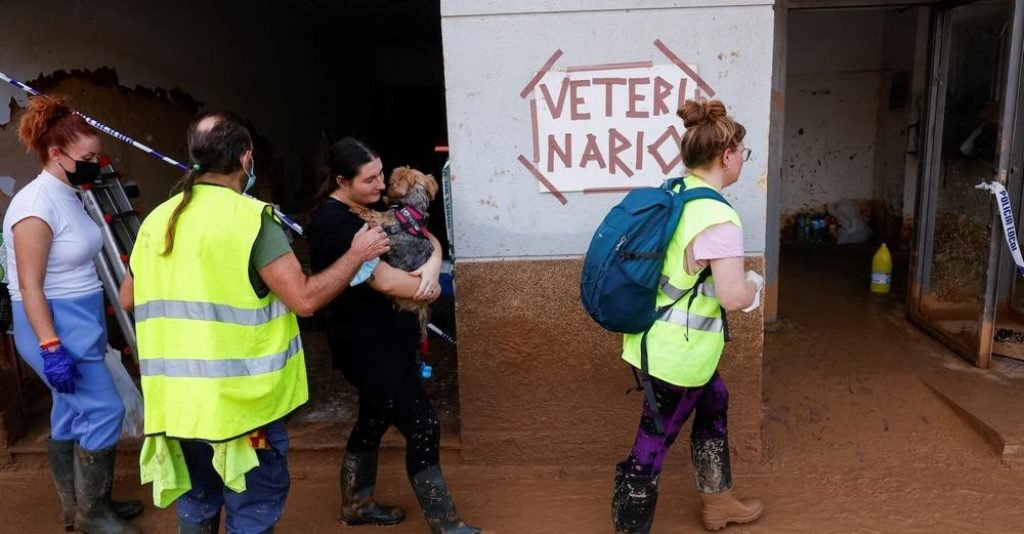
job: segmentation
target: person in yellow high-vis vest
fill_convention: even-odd
[[[645,334],[625,334],[622,358],[640,371],[646,351],[646,370],[652,384],[656,407],[644,399],[641,419],[631,455],[617,466],[613,495],[613,521],[617,534],[649,533],[653,522],[663,461],[689,415],[694,412],[691,445],[695,484],[703,503],[702,518],[705,529],[718,530],[730,523],[754,522],[762,513],[762,504],[755,499],[741,500],[732,495],[727,426],[728,391],[716,369],[728,335],[725,311],[754,311],[759,305],[763,279],[752,270],[744,274],[743,239],[739,215],[727,204],[710,199],[698,199],[687,203],[666,253],[656,305],[667,308]],[[726,114],[725,106],[719,101],[688,101],[678,112],[686,129],[681,142],[682,159],[690,174],[683,180],[687,188],[709,187],[719,191],[737,182],[750,152],[744,145],[745,128]]]
[[[282,514],[289,487],[286,455],[288,442],[283,419],[308,399],[305,363],[296,314],[309,315],[342,293],[362,264],[388,251],[386,234],[379,228],[361,228],[350,251],[316,276],[305,276],[270,205],[243,195],[255,182],[253,147],[249,132],[237,117],[224,113],[208,113],[194,121],[187,132],[190,168],[181,185],[182,192],[157,207],[142,223],[130,260],[131,272],[121,289],[121,305],[134,310],[145,411],[145,435],[141,461],[143,481],[153,481],[156,504],[165,506],[176,499],[180,533],[217,533],[221,508],[226,508],[227,533],[270,533]]]

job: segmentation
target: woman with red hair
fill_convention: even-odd
[[[76,186],[94,181],[99,174],[100,141],[95,131],[60,98],[34,97],[20,122],[19,138],[29,151],[35,153],[43,167],[39,175],[14,195],[3,222],[3,236],[7,254],[13,312],[15,344],[22,358],[50,387],[53,399],[48,457],[54,481],[62,502],[64,527],[94,534],[141,532],[125,520],[142,512],[139,501],[119,503],[110,500],[116,449],[125,409],[104,362],[107,340],[102,287],[93,262],[102,247],[101,232],[76,196]]]

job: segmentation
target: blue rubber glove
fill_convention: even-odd
[[[44,373],[49,383],[57,392],[67,394],[75,394],[75,379],[83,377],[77,369],[73,359],[66,351],[63,346],[58,346],[53,350],[41,350],[41,354],[44,362]]]

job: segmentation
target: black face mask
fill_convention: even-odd
[[[75,160],[75,171],[69,171],[60,165],[64,171],[71,185],[76,187],[88,183],[93,183],[100,174],[100,166],[97,162]]]

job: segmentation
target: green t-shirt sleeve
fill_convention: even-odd
[[[288,238],[280,224],[267,209],[262,217],[260,230],[253,245],[250,260],[249,274],[252,285],[258,295],[265,295],[269,290],[257,271],[271,262],[292,251]]]
[[[251,266],[258,270],[280,257],[292,251],[288,238],[280,224],[269,212],[264,212],[261,223],[261,227],[253,246],[251,258]]]

